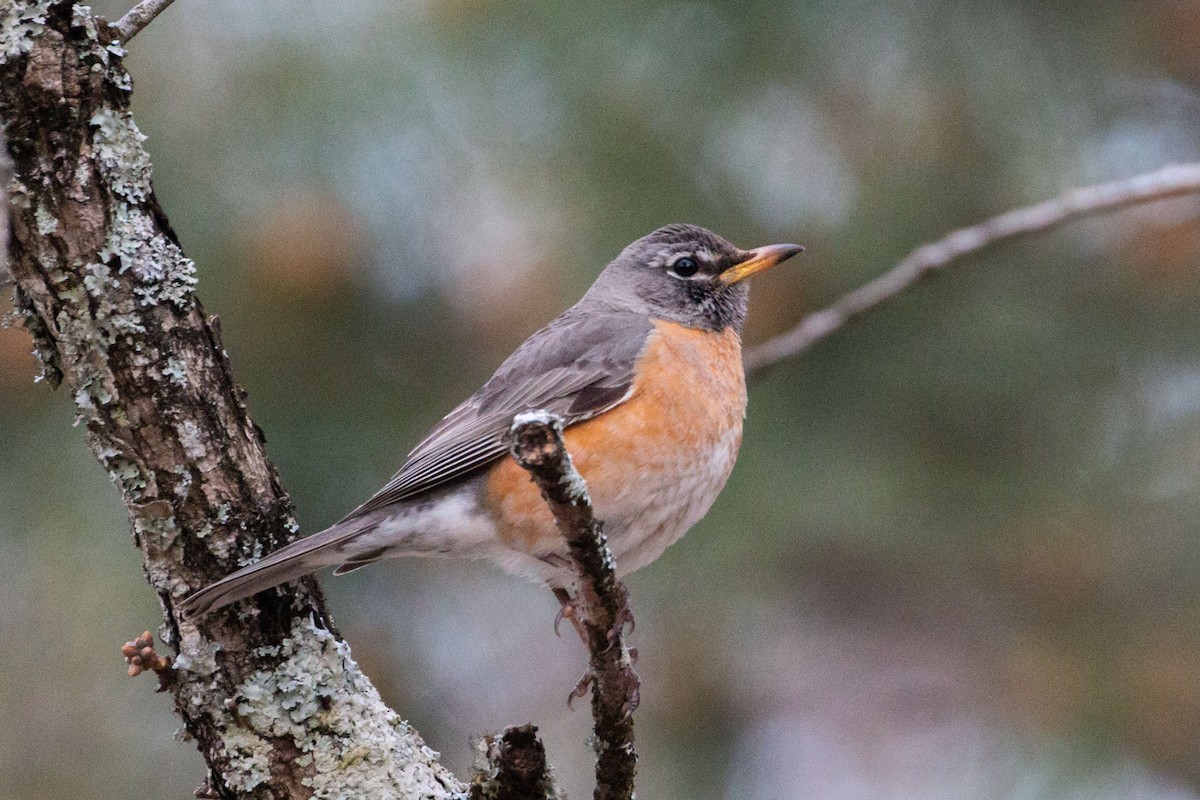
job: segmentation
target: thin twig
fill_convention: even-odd
[[[746,372],[759,373],[781,360],[803,352],[856,317],[897,295],[932,273],[997,243],[1027,234],[1049,230],[1070,221],[1146,203],[1200,192],[1200,162],[1170,166],[1123,180],[1071,190],[1056,198],[1005,213],[976,225],[954,231],[938,241],[918,247],[889,271],[841,297],[825,309],[810,314],[795,328],[747,351],[745,355]]]
[[[637,756],[634,749],[632,711],[638,704],[639,683],[622,633],[629,617],[625,587],[616,578],[615,563],[600,521],[595,518],[584,480],[575,469],[562,439],[563,424],[560,417],[541,411],[518,414],[510,431],[510,451],[518,463],[529,472],[540,489],[566,542],[577,574],[577,608],[590,652],[590,679],[597,754],[595,800],[629,800],[633,795]]]
[[[127,43],[165,9],[175,1],[173,0],[144,0],[129,11],[118,21],[112,27],[118,32],[118,42],[123,45]]]

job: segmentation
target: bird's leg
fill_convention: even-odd
[[[565,588],[554,588],[553,591],[561,606],[553,624],[556,635],[560,634],[559,625],[563,619],[569,619],[585,646],[590,646],[587,632],[579,615],[579,605]],[[619,634],[624,633],[627,625],[630,633],[636,629],[636,621],[632,612],[630,592],[621,581],[618,585],[621,603],[614,620],[612,628],[608,631],[607,638],[610,647],[614,645]],[[636,651],[632,651],[634,660],[636,658]]]
[[[561,606],[554,623],[555,634],[559,635],[559,624],[564,618],[570,621],[585,647],[590,649],[590,642],[587,631],[581,618],[579,604],[565,588],[553,588],[554,594]],[[630,594],[624,583],[618,583],[621,603],[607,636],[608,648],[616,645],[618,637],[624,632],[626,625],[632,633],[636,624],[632,611]],[[592,687],[596,676],[589,666],[567,697],[568,707],[571,707],[574,700],[585,696]],[[637,648],[627,648],[630,663],[636,664],[638,657]],[[632,713],[638,702],[636,698],[626,713]]]

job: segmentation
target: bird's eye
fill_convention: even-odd
[[[678,259],[670,266],[669,270],[679,277],[688,278],[693,276],[698,272],[699,268],[697,261],[693,258],[685,256]]]

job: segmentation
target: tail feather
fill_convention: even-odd
[[[369,528],[360,524],[350,527],[338,525],[291,543],[268,555],[259,561],[240,569],[191,595],[182,602],[180,609],[185,618],[203,615],[278,585],[304,576],[327,566],[335,565],[354,558],[354,554],[344,552],[345,545]]]

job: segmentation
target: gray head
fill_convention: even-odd
[[[802,246],[791,244],[770,245],[750,250],[742,250],[708,229],[691,224],[673,224],[658,229],[627,246],[603,271],[585,297],[585,303],[644,313],[653,318],[674,321],[693,328],[718,331],[731,327],[739,331],[745,321],[748,290],[744,279],[778,264],[803,250]]]

